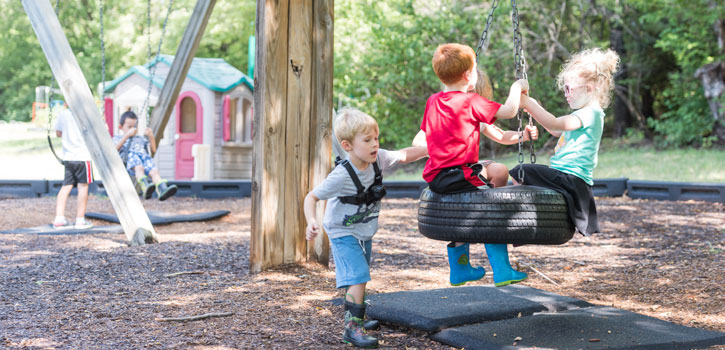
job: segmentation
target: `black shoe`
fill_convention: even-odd
[[[156,189],[158,198],[160,201],[164,201],[172,196],[177,192],[178,188],[176,185],[168,185],[168,184],[165,179],[158,184]]]
[[[140,185],[142,194],[144,199],[148,199],[152,197],[153,193],[156,188],[156,186],[151,180],[148,176],[145,176],[138,180],[138,182]]]
[[[365,304],[355,304],[345,300],[344,305],[345,309],[344,320],[345,328],[344,328],[342,340],[346,343],[351,344],[357,347],[368,348],[377,348],[379,345],[378,339],[367,334],[363,324],[363,318],[365,314]]]

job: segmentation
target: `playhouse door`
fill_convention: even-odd
[[[191,179],[194,175],[194,159],[191,152],[192,145],[203,143],[203,109],[198,95],[191,91],[186,91],[180,95],[176,103],[176,132],[177,136],[175,144],[176,153],[175,172],[175,178],[179,180],[186,180]]]

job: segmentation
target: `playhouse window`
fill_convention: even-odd
[[[251,107],[251,102],[249,99],[245,99],[238,97],[233,98],[229,98],[228,108],[224,113],[229,113],[224,117],[228,119],[228,124],[224,126],[228,128],[228,139],[224,138],[229,142],[242,143],[248,143],[252,142],[251,135],[251,116],[252,112]]]
[[[180,133],[196,133],[197,115],[196,117],[197,108],[196,103],[193,98],[189,97],[185,97],[181,102],[181,118]]]

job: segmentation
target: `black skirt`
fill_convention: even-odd
[[[524,176],[524,185],[528,185],[542,187],[552,189],[562,194],[567,202],[568,208],[569,216],[575,226],[579,232],[585,235],[589,235],[600,232],[598,221],[595,202],[591,186],[579,177],[556,170],[544,165],[538,164],[523,164]],[[519,165],[512,169],[509,173],[517,182],[521,183],[518,177]]]

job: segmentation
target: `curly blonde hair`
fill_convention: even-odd
[[[618,54],[614,51],[610,49],[604,50],[597,48],[582,51],[575,54],[564,64],[557,78],[557,82],[558,88],[564,90],[564,78],[573,74],[588,84],[594,86],[595,95],[598,99],[602,107],[607,107],[611,100],[611,93],[615,86],[614,81],[614,74],[618,71],[620,59]]]

